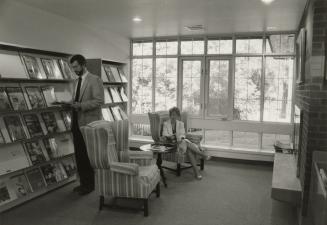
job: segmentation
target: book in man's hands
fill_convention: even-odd
[[[0,87],[0,111],[7,111],[12,110],[12,108],[10,104],[9,99],[4,87]]]
[[[46,158],[43,152],[41,145],[40,145],[38,140],[34,141],[31,141],[24,143],[24,147],[25,147],[26,154],[29,158],[32,164],[32,165],[36,165],[46,161]]]
[[[42,108],[46,107],[46,104],[40,89],[39,87],[25,87],[26,92],[28,96],[30,104],[32,109],[38,108]]]
[[[15,141],[25,139],[27,138],[27,136],[25,132],[21,121],[20,116],[16,115],[7,115],[9,116],[4,116],[3,119],[7,128],[9,134],[11,139],[11,141]]]
[[[27,128],[31,137],[35,137],[44,135],[38,116],[35,114],[24,114],[23,117]]]
[[[15,110],[27,110],[27,104],[26,104],[24,96],[21,88],[19,87],[7,87],[6,90],[8,96],[12,107]]]

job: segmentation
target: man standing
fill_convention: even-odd
[[[78,77],[74,82],[74,91],[72,107],[73,108],[72,121],[72,129],[75,153],[77,168],[80,179],[80,186],[75,187],[73,190],[81,195],[86,195],[94,190],[94,172],[89,160],[85,143],[81,132],[80,127],[97,120],[102,120],[101,106],[104,102],[104,90],[101,78],[88,72],[86,66],[86,59],[81,55],[75,55],[71,57],[70,62],[71,66]]]

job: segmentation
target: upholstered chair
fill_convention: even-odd
[[[112,122],[102,120],[91,123],[81,128],[82,133],[85,140],[90,161],[95,173],[95,188],[97,193],[100,197],[100,202],[99,209],[101,210],[104,205],[104,198],[108,196],[120,198],[128,198],[139,199],[143,201],[144,209],[144,216],[148,216],[148,200],[152,192],[156,192],[158,198],[160,195],[160,176],[159,171],[154,162],[152,152],[134,152],[128,150],[128,120],[124,120]]]
[[[150,124],[151,135],[154,142],[160,144],[166,144],[161,142],[162,133],[163,127],[164,122],[169,119],[169,111],[158,111],[153,113],[148,113]],[[163,168],[171,170],[175,172],[177,176],[180,176],[182,170],[192,168],[192,166],[188,165],[189,160],[187,154],[178,154],[177,151],[170,152],[172,153],[163,154],[163,160],[172,162],[176,163],[176,168],[166,167],[168,166],[162,166]],[[186,133],[186,138],[192,142],[196,144],[201,148],[200,143],[202,139],[202,135],[199,135],[187,133],[188,129],[188,114],[185,112],[181,112],[181,121],[183,121]],[[196,156],[199,165],[201,170],[205,169],[204,168],[204,160],[201,156]],[[177,150],[177,145],[176,148]]]

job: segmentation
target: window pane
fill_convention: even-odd
[[[262,53],[262,46],[263,42],[262,38],[242,38],[236,40],[236,53],[248,54],[249,53]]]
[[[243,132],[233,131],[233,145],[234,147],[245,148],[250,148],[257,149],[259,145],[258,144],[259,142],[257,133],[249,132]]]
[[[153,43],[151,42],[141,42],[139,43],[133,43],[133,55],[135,56],[139,56],[152,55],[153,47]]]
[[[208,51],[207,49],[208,54],[232,54],[232,40],[208,40]]]
[[[265,85],[264,110],[264,121],[283,122],[290,122],[291,110],[291,105],[293,88],[293,69],[294,61],[293,57],[267,57],[266,60]]]
[[[133,123],[132,126],[132,134],[134,135],[147,136],[151,136],[150,126],[149,124],[145,124]]]
[[[230,131],[212,130],[205,130],[205,144],[219,146],[230,146],[231,140],[231,133]]]
[[[181,54],[184,55],[193,55],[204,54],[204,41],[200,40],[194,41],[190,40],[192,41],[181,41]]]
[[[210,60],[209,69],[209,94],[208,115],[222,115],[227,116],[228,112],[228,88],[229,66],[229,60]]]
[[[169,42],[164,41],[162,42],[156,42],[156,54],[159,55],[177,55],[178,47],[178,42],[176,41],[167,41]]]
[[[151,111],[152,97],[152,59],[133,59],[132,66],[133,79],[132,80],[132,113],[138,114],[141,113],[146,113],[150,111]]]
[[[201,61],[192,60],[189,61],[185,60],[182,65],[183,71],[183,102],[182,107],[183,105],[183,110],[190,112],[192,114],[199,114],[200,112],[200,94],[201,72]]]
[[[241,120],[253,120],[257,121],[260,120],[260,97],[261,81],[262,57],[237,57],[235,61],[235,79],[234,102],[234,109],[233,111],[234,115],[234,119]]]
[[[172,107],[177,105],[177,58],[156,58],[156,78],[155,109],[156,111],[161,110],[167,110]]]
[[[283,35],[269,35],[266,39],[266,53],[294,53],[294,34],[287,34]]]
[[[273,145],[274,145],[276,141],[279,141],[284,144],[290,144],[290,136],[288,135],[269,134],[268,134],[263,134],[262,137],[262,149],[268,150],[272,150],[274,149]]]

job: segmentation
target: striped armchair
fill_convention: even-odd
[[[153,113],[148,113],[150,124],[151,136],[155,143],[161,143],[160,138],[162,135],[163,125],[165,121],[169,119],[169,111],[158,111]],[[175,172],[177,176],[180,176],[182,170],[192,168],[192,166],[185,166],[185,163],[188,163],[189,161],[187,154],[178,154],[176,150],[174,152],[163,154],[163,160],[177,163],[176,164],[176,169],[171,167],[163,166],[163,168],[171,170]],[[186,133],[186,138],[192,142],[200,146],[200,143],[202,139],[202,135],[198,135]],[[181,121],[183,121],[186,132],[188,131],[188,116],[187,112],[181,112]],[[204,161],[202,157],[196,156],[199,163],[200,169],[203,170],[204,168]]]
[[[130,198],[143,200],[144,208],[144,216],[148,216],[148,199],[151,193],[155,190],[157,197],[160,197],[160,184],[159,186],[160,176],[159,171],[154,162],[152,152],[133,152],[128,150],[128,120],[117,121],[113,122],[99,120],[91,123],[81,128],[82,133],[85,140],[90,161],[95,173],[95,188],[100,198],[100,202],[99,209],[101,210],[104,205],[104,197],[109,196],[123,198]]]

